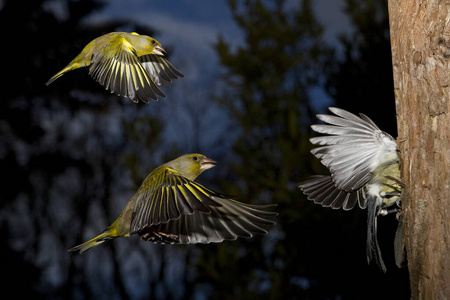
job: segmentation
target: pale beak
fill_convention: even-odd
[[[215,163],[217,162],[209,158],[206,157],[202,160],[200,168],[201,170],[205,170],[215,167]]]
[[[164,56],[164,53],[166,53],[166,50],[162,47],[158,45],[157,47],[156,45],[153,51],[153,54],[160,55],[160,56]]]

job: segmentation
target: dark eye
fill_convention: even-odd
[[[154,45],[156,42],[157,41],[153,40],[150,42]]]
[[[198,157],[196,156],[195,155],[192,159],[195,161],[198,161]]]

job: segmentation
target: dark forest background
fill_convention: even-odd
[[[352,21],[353,33],[338,39],[343,50],[340,55],[322,36],[323,29],[314,16],[311,1],[305,0],[287,10],[285,1],[229,1],[229,8],[245,39],[244,45],[236,49],[230,46],[226,38],[218,36],[214,48],[223,67],[216,86],[207,92],[186,91],[180,80],[163,89],[169,98],[148,105],[139,104],[111,95],[87,75],[87,68],[70,72],[47,88],[44,83],[78,54],[89,41],[103,34],[124,28],[157,38],[157,32],[127,19],[89,26],[82,22],[85,17],[102,8],[102,1],[64,1],[64,19],[48,8],[49,1],[36,0],[27,2],[3,0],[0,9],[2,92],[0,107],[0,168],[3,173],[0,208],[2,291],[13,298],[40,299],[350,299],[409,298],[408,273],[394,265],[393,245],[396,223],[394,216],[383,217],[379,223],[379,238],[388,272],[384,275],[375,264],[367,265],[365,251],[366,212],[358,209],[347,212],[323,208],[307,201],[295,185],[312,174],[326,174],[326,170],[310,154],[310,124],[316,121],[314,114],[327,111],[310,92],[312,88],[323,88],[333,100],[333,105],[355,113],[364,112],[384,130],[396,136],[395,110],[386,0],[346,0],[346,12]],[[218,161],[218,167],[205,173],[197,180],[216,191],[237,196],[240,201],[251,203],[278,203],[277,224],[268,235],[211,245],[163,246],[145,243],[134,237],[113,240],[82,255],[66,252],[69,248],[99,233],[114,220],[148,173],[155,167],[182,154],[200,152]],[[187,139],[167,141],[165,129],[169,123],[185,122]],[[204,116],[220,109],[226,117],[222,127]],[[216,129],[213,138],[201,140],[202,132],[212,126]],[[176,111],[161,109],[163,103],[177,105]],[[176,45],[163,45],[170,52],[179,50]],[[183,99],[184,92],[194,94],[193,99]]]

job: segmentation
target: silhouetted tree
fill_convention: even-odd
[[[310,284],[309,278],[304,279],[305,261],[303,240],[307,240],[310,235],[302,218],[310,209],[306,201],[302,201],[295,183],[313,169],[319,169],[318,164],[310,162],[308,134],[308,125],[312,117],[308,102],[308,90],[317,83],[327,51],[320,39],[322,28],[316,21],[309,0],[295,5],[282,1],[270,3],[262,1],[248,1],[243,4],[237,1],[228,1],[234,18],[244,34],[244,45],[234,48],[222,37],[215,46],[221,62],[226,69],[223,92],[216,98],[228,112],[237,133],[234,141],[232,162],[234,175],[229,177],[224,187],[228,194],[239,195],[240,200],[262,203],[278,203],[279,223],[268,236],[234,243],[218,245],[202,255],[202,261],[199,267],[200,280],[211,285],[211,291],[214,298],[229,299],[240,297],[251,299],[259,297],[291,298],[307,296],[308,292],[302,284]]]
[[[338,56],[332,65],[330,73],[327,77],[326,86],[327,91],[336,101],[335,105],[354,113],[365,113],[383,130],[396,137],[395,107],[393,87],[392,62],[390,47],[389,22],[387,12],[387,1],[381,0],[367,0],[363,1],[347,0],[345,10],[351,21],[353,26],[351,35],[340,35],[340,43],[343,49],[342,58]]]
[[[0,9],[0,31],[10,46],[1,48],[0,60],[8,75],[3,77],[3,89],[0,105],[0,164],[4,173],[0,221],[3,236],[7,242],[1,253],[9,258],[2,260],[2,268],[10,275],[2,283],[3,290],[11,290],[18,274],[22,275],[20,290],[15,296],[25,295],[29,298],[94,298],[99,299],[130,298],[134,291],[127,285],[125,263],[113,245],[105,246],[105,251],[81,257],[65,251],[95,230],[101,231],[112,220],[138,186],[130,180],[131,175],[142,176],[143,169],[136,170],[145,163],[151,168],[155,163],[148,154],[158,145],[147,143],[149,139],[157,141],[162,124],[159,120],[130,102],[128,107],[122,104],[125,100],[112,96],[87,75],[87,69],[70,72],[48,88],[44,84],[48,78],[67,64],[92,39],[122,26],[124,22],[103,23],[95,26],[81,25],[82,19],[102,6],[96,1],[66,1],[50,2],[37,0],[24,5],[20,2],[5,0]],[[128,160],[138,151],[140,156],[134,164]],[[158,282],[159,278],[148,272],[148,281]],[[136,30],[150,34],[149,30],[135,25]],[[91,258],[97,258],[103,255],[93,266]],[[145,120],[147,127],[143,128],[141,120]]]

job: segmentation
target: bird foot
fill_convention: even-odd
[[[157,230],[152,228],[148,228],[148,229],[141,230],[141,231],[137,233],[140,235],[140,238],[148,242],[150,242],[162,244],[172,244],[179,243],[179,235],[175,234],[172,234],[160,231]]]

